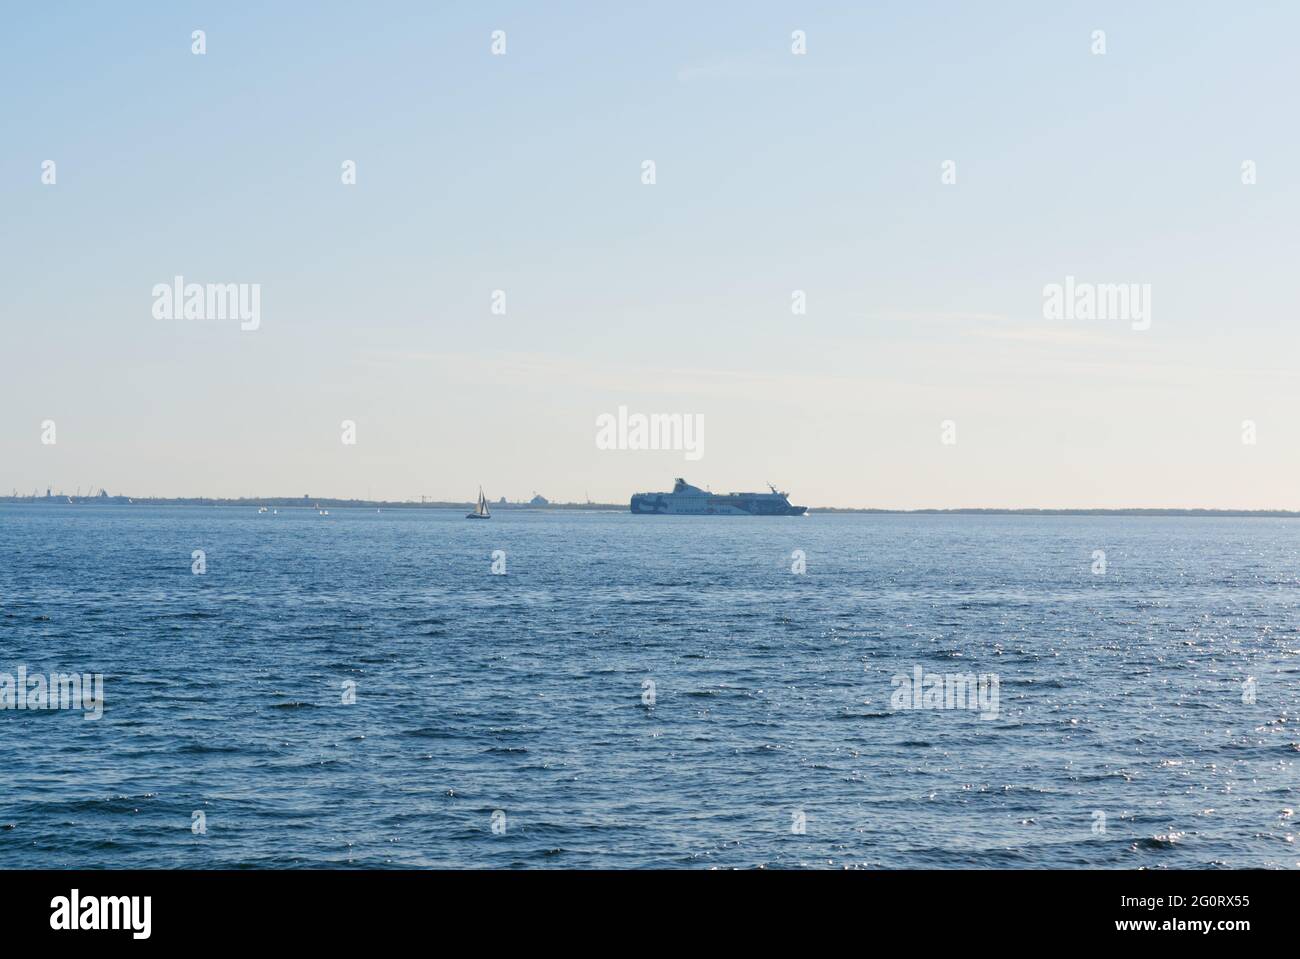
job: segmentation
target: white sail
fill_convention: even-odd
[[[478,500],[472,512],[466,514],[466,518],[484,519],[490,518],[490,514],[485,496],[480,486]]]

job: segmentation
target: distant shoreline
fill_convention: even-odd
[[[327,498],[283,498],[132,497],[120,496],[73,498],[76,503],[69,503],[67,494],[53,496],[0,496],[0,504],[28,504],[58,506],[83,505],[142,506],[206,506],[228,508],[314,509],[319,508],[428,509],[471,509],[475,504],[471,501],[385,501]],[[927,508],[909,509],[810,507],[809,514],[939,515],[1038,516],[1103,516],[1300,518],[1300,511],[1273,510],[1155,508]],[[574,511],[629,512],[628,504],[588,503],[489,503],[489,509],[499,511]]]

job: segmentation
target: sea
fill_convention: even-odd
[[[0,504],[0,868],[872,868],[1297,868],[1300,794],[1300,522],[1283,518],[826,514],[797,517],[650,517],[611,512],[498,510],[484,523],[437,508],[294,508]],[[38,693],[49,674],[86,676],[82,698]]]

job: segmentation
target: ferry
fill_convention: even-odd
[[[808,507],[791,505],[787,494],[769,483],[769,493],[748,492],[716,494],[689,484],[683,478],[676,478],[673,491],[665,493],[635,493],[631,499],[630,510],[632,514],[671,515],[726,515],[797,516],[806,514]]]

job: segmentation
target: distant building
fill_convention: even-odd
[[[506,505],[507,503],[506,497],[504,495],[500,497],[499,502],[500,505]]]
[[[549,501],[539,494],[535,493],[531,500],[529,501],[529,505],[538,506],[549,505]]]

